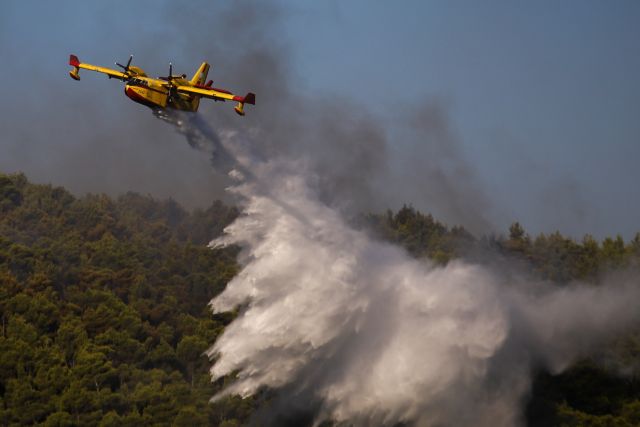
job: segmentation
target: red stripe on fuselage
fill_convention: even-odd
[[[209,84],[205,85],[199,84],[195,84],[194,87],[202,89],[211,90],[227,94],[231,94],[233,93],[225,89],[211,87]]]
[[[142,104],[151,108],[156,108],[161,106],[159,105],[154,103],[145,98],[137,93],[133,88],[129,87],[125,87],[125,94],[131,99],[135,102]]]

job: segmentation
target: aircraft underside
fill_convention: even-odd
[[[144,105],[153,109],[163,108],[170,108],[185,111],[197,111],[199,104],[199,97],[193,97],[180,94],[171,94],[167,91],[131,85],[125,85],[125,95],[135,102]]]

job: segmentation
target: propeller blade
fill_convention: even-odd
[[[173,76],[172,73],[172,64],[170,61],[169,66],[169,77],[168,75],[169,80],[171,80]]]
[[[130,57],[126,65],[126,66],[121,64],[117,62],[115,64],[123,69],[125,73],[128,73],[130,65],[132,61],[133,57],[133,55],[130,55]]]

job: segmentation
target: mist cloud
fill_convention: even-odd
[[[305,163],[281,158],[242,166],[253,171],[252,179],[243,178],[230,190],[246,202],[242,214],[212,246],[239,244],[243,249],[240,259],[243,269],[210,304],[218,312],[244,307],[207,354],[215,360],[211,372],[214,379],[234,373],[236,377],[215,399],[229,394],[252,395],[266,387],[275,390],[276,396],[259,414],[259,424],[281,425],[296,413],[304,414],[290,421],[292,425],[315,424],[328,420],[357,425],[393,425],[400,422],[421,426],[514,426],[522,423],[522,407],[529,391],[532,371],[541,365],[557,373],[613,336],[639,324],[640,316],[633,303],[640,294],[636,280],[629,279],[599,287],[576,284],[559,288],[512,277],[482,266],[458,261],[443,267],[412,259],[402,249],[370,239],[365,233],[351,229],[338,210],[323,202]],[[251,136],[235,133],[222,138],[227,147],[253,147],[241,140]],[[236,158],[246,161],[252,157],[235,152]]]

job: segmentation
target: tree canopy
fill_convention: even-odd
[[[236,209],[215,201],[208,209],[188,212],[175,202],[130,193],[114,198],[99,194],[76,197],[61,187],[30,184],[23,174],[0,175],[0,425],[42,424],[46,426],[245,425],[259,404],[259,399],[230,397],[213,404],[208,401],[223,384],[211,382],[208,370],[210,363],[203,353],[233,318],[233,314],[212,315],[207,304],[240,269],[236,261],[238,248],[210,249],[206,244],[239,214]],[[621,268],[637,268],[640,264],[640,233],[627,243],[619,236],[598,241],[587,235],[579,242],[558,233],[530,236],[518,222],[511,225],[506,236],[475,237],[461,227],[449,227],[407,205],[396,212],[363,215],[357,222],[380,238],[402,245],[415,258],[427,258],[443,264],[460,257],[482,261],[483,253],[519,263],[534,276],[561,286],[576,278],[599,286],[602,275]],[[640,383],[634,375],[622,377],[592,360],[585,360],[559,376],[539,371],[527,411],[527,423],[532,426],[631,426],[640,424]],[[640,334],[617,338],[609,350],[625,366],[636,366],[640,360]]]

